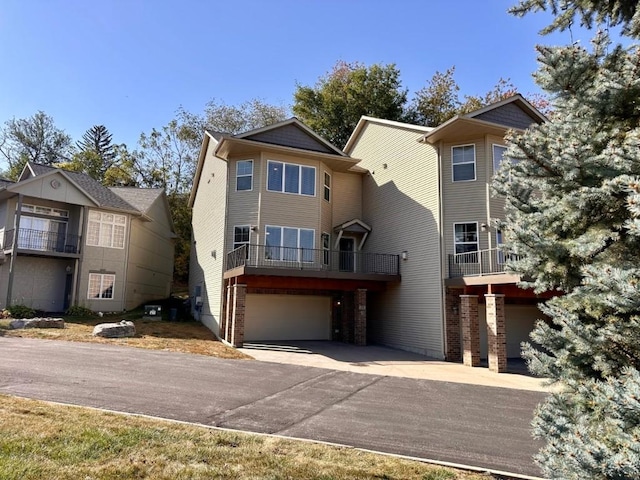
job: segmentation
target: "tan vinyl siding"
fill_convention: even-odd
[[[174,244],[171,238],[172,233],[165,206],[164,197],[160,196],[148,210],[147,214],[153,221],[144,221],[135,218],[131,223],[131,232],[129,244],[129,258],[127,264],[127,281],[125,293],[125,309],[132,309],[146,302],[167,298],[170,294],[174,261]]]
[[[200,287],[203,302],[200,320],[217,335],[219,330],[223,290],[223,271],[225,260],[225,217],[227,201],[227,162],[212,155],[215,146],[212,140],[207,151],[193,208],[192,226],[193,230],[190,278],[190,293],[193,302],[196,285]],[[235,183],[235,170],[233,170],[233,178]]]
[[[440,266],[437,150],[433,146],[417,142],[424,132],[368,122],[350,154],[363,160],[358,164],[372,172],[363,178],[363,220],[373,228],[365,247],[365,251],[398,254],[406,250],[409,259],[401,262],[402,283],[388,286],[385,292],[369,295],[369,332],[371,341],[428,355],[437,358],[443,358],[442,288]]]
[[[484,137],[471,141],[441,143],[442,153],[443,234],[444,246],[443,250],[445,267],[447,263],[448,254],[454,254],[454,223],[469,223],[478,222],[479,249],[489,249],[489,231],[485,232],[480,231],[481,224],[488,222],[488,208],[487,204],[488,194],[488,179],[490,179],[490,169],[486,163],[491,161],[491,156],[487,157]],[[475,145],[475,159],[476,181],[452,182],[452,147],[467,145]]]
[[[332,178],[333,184],[332,190],[333,200],[332,210],[333,212],[333,225],[334,227],[356,218],[362,219],[362,175],[353,173],[340,173],[336,172]]]
[[[225,242],[227,248],[226,253],[233,249],[233,244],[234,226],[241,226],[245,225],[254,226],[259,226],[259,213],[260,203],[264,180],[263,170],[264,162],[260,158],[258,154],[249,157],[244,156],[229,161],[228,196],[228,207],[227,226]],[[236,191],[236,165],[239,160],[253,160],[253,187],[251,191]],[[258,233],[250,230],[250,244],[258,243]]]

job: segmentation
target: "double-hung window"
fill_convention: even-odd
[[[330,202],[331,192],[331,177],[329,173],[325,172],[324,173],[324,200]]]
[[[236,191],[248,191],[252,190],[253,180],[253,160],[241,160],[236,162]]]
[[[314,252],[314,238],[315,234],[314,230],[310,229],[274,226],[266,226],[266,239],[265,258],[269,260],[273,260],[299,262],[313,262]]]
[[[322,242],[323,258],[323,265],[329,265],[330,263],[330,234],[328,233],[322,233],[321,238]]]
[[[240,247],[244,245],[246,253],[246,258],[250,257],[249,256],[250,229],[250,228],[247,224],[246,226],[234,226],[234,232],[233,251]]]
[[[126,224],[126,216],[117,214],[95,211],[90,211],[89,215],[87,233],[87,245],[114,248],[124,248]]]
[[[478,226],[477,222],[471,222],[469,223],[454,223],[454,250],[455,254],[465,254],[457,257],[458,263],[469,263],[478,262],[477,253],[471,253],[479,251],[478,234]]]
[[[316,171],[315,167],[306,166],[288,163],[269,160],[267,168],[268,169],[267,180],[267,190],[277,192],[303,195],[310,196],[315,196],[315,178]]]
[[[95,273],[89,273],[88,295],[87,296],[88,299],[114,299],[114,294],[115,274]]]
[[[492,148],[493,160],[493,174],[497,173],[504,159],[506,159],[505,154],[507,147],[500,145],[493,144]]]
[[[452,147],[452,178],[454,182],[465,181],[471,181],[476,180],[475,159],[475,145],[470,145],[456,146]]]

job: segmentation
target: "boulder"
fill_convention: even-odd
[[[9,325],[10,330],[11,329],[38,328],[65,328],[65,324],[63,318],[33,318],[31,319],[16,319],[11,321]]]
[[[108,338],[119,338],[136,336],[135,325],[130,321],[123,320],[118,323],[105,323],[96,325],[93,330],[93,336],[96,336]]]

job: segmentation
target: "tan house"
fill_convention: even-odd
[[[365,117],[358,124],[344,150],[371,174],[363,177],[363,219],[379,234],[366,248],[377,248],[380,240],[390,248],[399,247],[407,251],[407,260],[402,263],[402,281],[375,297],[369,320],[370,340],[440,358],[477,366],[487,356],[492,369],[504,371],[507,357],[520,357],[520,343],[527,339],[535,320],[542,316],[537,307],[539,297],[516,287],[519,278],[504,273],[505,254],[497,247],[502,243],[501,234],[493,227],[495,219],[503,218],[504,199],[491,196],[490,185],[493,174],[503,160],[506,131],[524,129],[532,124],[545,122],[545,118],[519,94],[466,115],[457,116],[427,132],[421,127]]]
[[[503,200],[491,197],[490,184],[493,173],[503,159],[505,133],[510,129],[522,129],[546,119],[519,94],[477,111],[455,117],[435,129],[363,116],[342,152],[322,139],[296,119],[236,136],[205,135],[190,202],[193,209],[193,249],[190,281],[195,314],[218,335],[236,346],[250,340],[336,339],[360,344],[379,343],[437,358],[477,365],[486,356],[493,370],[505,370],[507,356],[520,356],[520,342],[526,339],[539,313],[535,294],[516,288],[519,279],[504,273],[504,254],[498,247],[502,238],[492,225],[503,213]]]
[[[190,282],[194,315],[223,339],[239,347],[244,341],[334,339],[366,344],[367,296],[399,281],[399,252],[384,250],[380,253],[364,248],[377,234],[362,218],[362,178],[366,171],[356,166],[357,162],[320,137],[296,119],[291,119],[272,126],[233,136],[205,133],[190,201],[193,211],[193,228]]]
[[[166,198],[163,189],[107,188],[86,175],[28,162],[17,182],[1,181],[0,187],[0,307],[22,304],[44,312],[62,312],[74,304],[96,311],[121,311],[135,308],[143,303],[169,297],[172,277],[175,236]]]

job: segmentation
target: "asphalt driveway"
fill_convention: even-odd
[[[94,344],[0,337],[0,393],[160,417],[234,429],[327,441],[364,448],[533,476],[541,475],[531,458],[541,445],[531,438],[529,425],[536,405],[544,398],[544,393],[428,380],[381,376],[248,360],[224,360],[203,356]]]

